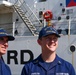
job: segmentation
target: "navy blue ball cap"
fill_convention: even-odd
[[[43,27],[39,33],[39,35],[38,39],[40,39],[40,38],[45,36],[54,34],[58,37],[60,37],[60,36],[55,28],[54,28],[50,26],[46,26],[44,27]]]
[[[0,28],[0,37],[8,36],[6,37],[8,37],[8,41],[13,41],[15,38],[11,35],[10,35],[6,32],[7,31],[2,28]]]

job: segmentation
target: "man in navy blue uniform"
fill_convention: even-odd
[[[6,52],[8,47],[8,41],[13,41],[15,38],[11,35],[7,34],[7,33],[2,27],[0,30],[0,75],[11,75],[11,71],[9,67],[5,64],[1,57],[2,57],[2,54],[3,56]]]
[[[39,33],[39,36],[37,41],[38,43],[41,47],[42,53],[34,60],[24,65],[23,69],[22,70],[21,75],[75,75],[75,71],[71,63],[68,62],[59,57],[56,53],[56,50],[58,46],[58,39],[60,36],[55,28],[53,28],[50,26],[47,26],[43,27]]]

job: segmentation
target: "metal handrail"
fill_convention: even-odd
[[[17,2],[20,1],[21,4],[23,5],[24,9],[25,7],[23,4],[26,4],[28,7],[32,12],[39,22],[41,25],[41,23],[38,18],[34,13],[31,8],[30,8],[28,4],[27,5],[25,1],[22,2],[24,3],[21,2],[22,1],[18,0],[17,1],[15,4],[17,4]]]
[[[38,18],[34,13],[27,3],[24,1],[19,0],[14,4],[16,5],[20,8],[22,9],[25,14],[29,19],[34,26],[36,27],[37,31],[39,31],[42,27],[43,25]]]

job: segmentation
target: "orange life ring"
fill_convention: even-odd
[[[49,11],[47,11],[43,14],[44,20],[45,18],[47,22],[48,20],[51,19],[52,19],[53,15],[51,11],[47,10]]]

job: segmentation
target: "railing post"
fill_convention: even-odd
[[[14,37],[15,26],[15,22],[13,22],[13,35]]]

